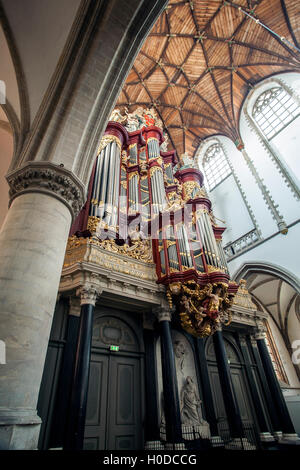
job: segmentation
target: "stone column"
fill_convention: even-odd
[[[70,303],[67,327],[63,358],[59,378],[55,408],[51,430],[51,447],[58,448],[62,448],[64,444],[66,429],[67,419],[69,411],[74,366],[80,319],[80,312],[81,310],[80,299],[74,295],[69,298]]]
[[[245,368],[250,390],[250,391],[255,408],[255,411],[260,430],[260,439],[263,443],[274,442],[274,438],[271,434],[268,425],[259,393],[256,384],[254,376],[254,371],[252,370],[251,363],[250,355],[248,349],[246,339],[243,335],[239,335],[239,341],[241,350],[245,364]]]
[[[92,285],[85,285],[77,290],[77,295],[80,295],[81,304],[81,308],[79,328],[74,367],[72,385],[71,400],[69,410],[66,435],[64,449],[73,450],[82,450],[83,446],[87,401],[89,377],[91,348],[92,343],[93,323],[93,313],[97,297],[101,293],[99,289]]]
[[[231,435],[234,441],[238,444],[242,444],[241,439],[245,437],[241,417],[233,387],[228,359],[222,334],[221,327],[220,329],[213,334],[213,341],[215,349],[217,364],[221,386],[223,395],[224,403],[229,425]]]
[[[144,314],[144,330],[143,337],[144,335],[145,358],[145,393],[146,403],[145,424],[144,428],[145,436],[145,450],[156,450],[163,449],[160,439],[158,416],[157,409],[158,411],[157,381],[155,350],[155,335],[152,318],[155,319],[154,315],[150,316]],[[146,316],[151,320],[147,322],[145,320]]]
[[[223,441],[219,435],[217,423],[217,418],[215,412],[211,387],[210,382],[208,369],[206,357],[205,352],[205,348],[204,339],[200,338],[196,340],[196,348],[197,354],[199,358],[199,366],[201,377],[204,407],[205,407],[207,421],[208,421],[210,426],[211,436],[210,440],[213,447],[218,447],[224,445]]]
[[[257,341],[253,335],[251,335],[250,338],[251,343],[252,351],[257,368],[258,373],[264,396],[267,409],[272,426],[272,434],[277,438],[282,435],[281,427],[273,400],[273,397],[270,390],[265,374],[261,360],[257,345]]]
[[[0,339],[6,342],[6,364],[0,367],[0,449],[36,449],[41,421],[36,410],[39,391],[61,272],[71,220],[79,212],[84,200],[84,190],[78,179],[69,171],[48,162],[30,162],[7,176],[10,187],[10,208],[0,231],[0,326]]]
[[[281,442],[289,444],[300,444],[300,439],[295,431],[295,429],[289,414],[286,403],[279,384],[267,347],[263,330],[258,330],[256,335],[257,345],[259,352],[266,377],[274,402],[281,427],[283,433]]]
[[[167,441],[166,445],[166,449],[184,449],[182,435],[180,409],[175,361],[170,327],[171,315],[170,310],[166,307],[159,307],[155,310],[159,323],[161,345],[161,353],[162,371],[163,387],[164,411],[166,426],[166,437]]]

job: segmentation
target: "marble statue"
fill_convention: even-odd
[[[184,363],[185,353],[186,351],[185,346],[183,342],[179,340],[175,340],[173,344],[174,352],[175,356],[175,360],[178,365],[181,372],[183,372]]]
[[[199,398],[197,390],[192,378],[189,375],[186,379],[186,382],[182,389],[181,394],[181,398],[182,408],[181,412],[182,422],[183,425],[198,425],[202,422],[198,412],[198,408],[202,402]]]

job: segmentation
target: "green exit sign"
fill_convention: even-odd
[[[110,345],[110,350],[113,351],[119,351],[119,346],[115,345]]]

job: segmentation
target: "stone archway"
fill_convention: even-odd
[[[274,355],[279,355],[278,361],[273,360],[275,366],[283,371],[277,370],[278,379],[291,386],[296,386],[298,381],[295,375],[295,373],[300,377],[299,365],[292,363],[291,358],[293,351],[293,345],[294,341],[298,340],[299,322],[300,290],[299,280],[286,270],[276,265],[255,262],[243,264],[235,274],[234,278],[237,282],[243,278],[247,280],[247,288],[258,308],[266,312],[268,315],[271,334],[276,345]]]

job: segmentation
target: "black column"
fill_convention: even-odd
[[[215,350],[217,363],[219,374],[223,395],[224,403],[231,435],[234,438],[239,438],[244,437],[244,433],[242,423],[238,406],[234,392],[231,378],[230,369],[228,364],[228,360],[225,348],[223,337],[221,331],[216,331],[213,335],[213,339]]]
[[[178,394],[178,389],[176,372],[174,354],[171,336],[170,325],[170,321],[162,320],[160,324],[161,352],[163,386],[164,410],[166,425],[166,438],[168,443],[178,443],[182,442],[182,434],[181,425],[180,408]]]
[[[273,427],[272,432],[280,432],[281,430],[280,422],[277,414],[276,407],[274,402],[273,397],[268,384],[261,359],[258,349],[256,340],[251,337],[251,343],[254,359],[256,363],[260,381],[262,386],[267,408],[271,422]]]
[[[273,366],[266,344],[264,339],[257,339],[258,348],[263,366],[273,399],[275,404],[277,413],[282,430],[284,434],[296,434],[294,426],[290,417],[289,412],[278,381]]]
[[[145,381],[146,403],[145,432],[145,441],[160,441],[158,417],[158,401],[157,396],[156,375],[155,352],[155,340],[154,331],[145,329],[144,332],[145,360]]]
[[[66,426],[71,400],[73,374],[79,326],[80,317],[75,315],[69,314],[67,327],[66,340],[64,350],[62,366],[60,372],[57,395],[55,407],[53,423],[51,429],[51,447],[63,447],[65,439]]]
[[[261,433],[265,433],[270,434],[270,430],[266,419],[264,409],[262,404],[260,395],[258,391],[254,376],[254,372],[251,365],[251,361],[250,356],[247,345],[246,340],[244,337],[239,336],[239,342],[245,365],[245,368],[251,394],[255,409],[256,417],[258,422],[259,428]],[[271,434],[270,437],[271,440]]]
[[[206,418],[209,423],[211,432],[211,436],[218,436],[219,434],[213,400],[207,363],[205,352],[205,348],[204,339],[196,339],[196,349],[199,360],[198,361],[201,379],[202,388],[203,396],[203,400],[206,414]]]
[[[81,306],[80,321],[76,354],[72,387],[71,405],[69,413],[65,449],[81,450],[83,446],[84,431],[85,423],[87,400],[91,350],[93,326],[93,318],[94,304],[85,304]]]

